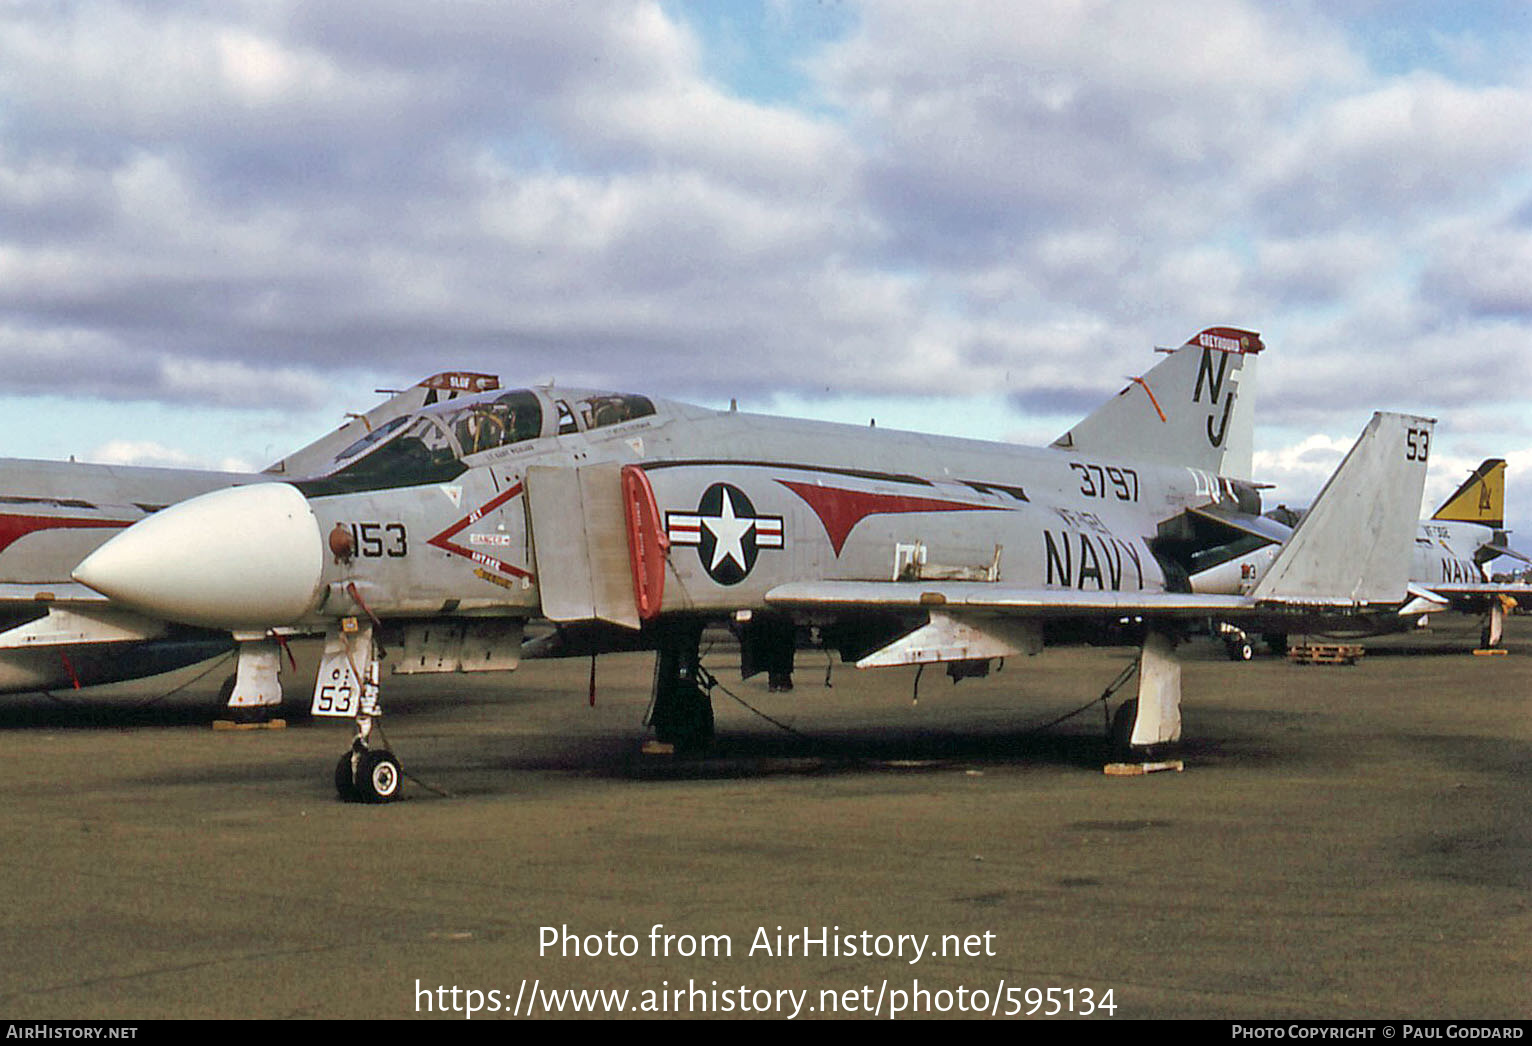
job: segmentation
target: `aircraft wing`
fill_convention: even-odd
[[[1142,617],[1181,619],[1211,616],[1234,617],[1251,604],[1249,597],[1176,593],[1031,589],[980,582],[789,582],[766,593],[767,603],[796,610],[927,612],[926,623],[857,660],[858,668],[986,659],[1039,652],[1043,645],[1043,623],[1048,620],[1103,618],[1113,621]]]
[[[61,604],[78,605],[106,605],[109,601],[107,597],[77,581],[41,583],[0,583],[0,605],[34,605],[48,606]]]
[[[1149,591],[1087,591],[1015,588],[988,582],[937,582],[818,581],[786,583],[767,592],[766,602],[786,608],[850,608],[900,610],[940,609],[1038,617],[1057,616],[1150,615],[1185,618],[1228,614],[1255,609],[1256,605],[1249,597]]]
[[[1473,596],[1497,596],[1501,595],[1519,598],[1532,596],[1532,582],[1470,582],[1468,583],[1442,583],[1425,586],[1428,591],[1444,597]]]
[[[1140,621],[1176,622],[1207,618],[1244,623],[1247,628],[1287,628],[1295,621],[1345,623],[1363,609],[1349,601],[1275,598],[1257,599],[1249,596],[1148,591],[1091,591],[1019,588],[982,582],[791,582],[768,591],[766,603],[791,610],[927,612],[927,623],[856,661],[858,669],[937,661],[974,660],[1040,652],[1043,645],[1042,627],[1046,621],[1077,621],[1096,618],[1105,623]],[[1393,613],[1396,603],[1372,608],[1376,612]]]
[[[168,671],[229,649],[228,633],[197,633],[129,610],[70,577],[73,568],[103,543],[167,506],[221,486],[252,481],[251,474],[160,468],[0,459],[0,694],[96,685]]]
[[[1481,641],[1482,646],[1492,648],[1498,646],[1503,635],[1504,616],[1519,604],[1526,605],[1532,602],[1532,582],[1519,581],[1515,582],[1445,582],[1428,586],[1411,585],[1411,590],[1416,599],[1405,608],[1409,611],[1441,609],[1450,605],[1466,613],[1487,613],[1487,619]]]

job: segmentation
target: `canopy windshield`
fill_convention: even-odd
[[[548,400],[528,388],[456,398],[390,420],[339,452],[325,475],[302,482],[305,490],[318,495],[370,489],[384,489],[447,482],[466,470],[478,455],[490,454],[486,461],[496,461],[494,450],[542,437],[592,431],[656,414],[654,402],[640,395],[598,392],[553,392]]]

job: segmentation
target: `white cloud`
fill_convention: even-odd
[[[1423,72],[1378,84],[1363,92],[1342,95],[1307,113],[1293,132],[1274,139],[1262,163],[1256,189],[1273,209],[1274,217],[1286,229],[1324,229],[1361,223],[1394,226],[1499,195],[1509,173],[1527,162],[1526,128],[1532,121],[1532,86],[1463,86]]]
[[[180,448],[146,440],[111,440],[90,451],[83,460],[94,463],[112,465],[165,467],[189,469],[209,469],[233,472],[251,472],[259,470],[245,459],[192,453]]]
[[[1512,62],[1466,67],[1462,56],[1515,51],[1516,27],[1380,8],[1192,1],[1170,5],[1076,3],[946,5],[895,1],[862,6],[819,51],[793,55],[793,90],[743,94],[724,78],[695,8],[615,1],[574,5],[334,0],[322,5],[81,3],[8,6],[0,18],[0,367],[11,395],[70,390],[80,396],[230,413],[285,403],[291,420],[346,394],[456,366],[693,396],[979,397],[1070,419],[1152,365],[1151,351],[1213,323],[1252,327],[1267,336],[1259,409],[1293,447],[1310,431],[1346,438],[1373,405],[1485,420],[1532,416],[1520,382],[1531,326],[1525,128],[1532,125],[1532,85]],[[1378,26],[1394,18],[1405,41],[1437,41],[1438,67],[1379,62]],[[798,22],[789,5],[761,21],[764,33]],[[1297,461],[1271,459],[1279,476],[1311,476]],[[1469,444],[1478,429],[1443,427],[1445,439]]]
[[[1423,294],[1479,314],[1520,317],[1524,322],[1532,319],[1532,221],[1518,227],[1504,225],[1470,228],[1456,227],[1436,243],[1420,284]]]

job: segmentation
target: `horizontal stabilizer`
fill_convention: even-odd
[[[1223,524],[1248,535],[1260,538],[1270,543],[1283,543],[1291,536],[1292,528],[1266,516],[1242,512],[1233,506],[1221,501],[1189,510],[1195,515]]]
[[[1258,601],[1335,606],[1398,603],[1406,593],[1434,419],[1391,413],[1376,413],[1250,595]]]
[[[1476,561],[1486,562],[1502,556],[1507,556],[1526,563],[1532,563],[1532,557],[1510,547],[1506,542],[1504,532],[1499,532],[1495,539],[1481,545],[1475,557]]]

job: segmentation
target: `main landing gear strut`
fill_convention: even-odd
[[[711,742],[714,732],[714,717],[710,694],[703,684],[700,669],[700,644],[703,627],[702,622],[684,622],[666,626],[659,636],[651,704],[645,723],[653,728],[659,741],[674,745],[677,750],[692,751],[704,748]]]
[[[1114,752],[1124,759],[1147,758],[1181,739],[1180,699],[1181,695],[1181,665],[1176,653],[1179,637],[1173,632],[1152,627],[1145,634],[1136,667],[1138,679],[1137,696],[1124,702],[1112,719],[1109,729],[1109,738]],[[1128,680],[1129,673],[1125,671],[1107,693]]]

